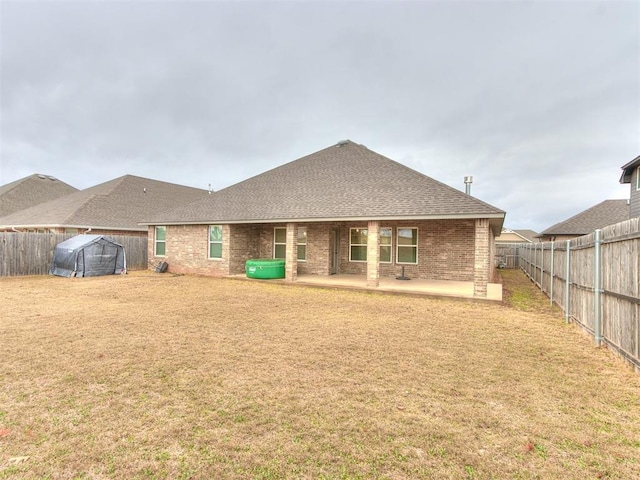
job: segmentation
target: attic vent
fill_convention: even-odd
[[[347,140],[342,140],[337,143],[338,148],[339,147],[342,147],[347,145],[349,141]]]

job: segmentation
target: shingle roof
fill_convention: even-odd
[[[603,227],[624,221],[630,219],[630,208],[627,200],[623,199],[619,200],[606,200],[562,222],[556,224],[543,231],[539,236],[554,235],[585,235]]]
[[[147,230],[138,223],[148,216],[207,195],[205,190],[129,175],[125,176],[97,185],[4,217],[0,218],[0,228],[21,227],[47,227],[100,228],[116,230]]]
[[[501,210],[350,141],[344,141],[226,188],[192,203],[146,218],[143,224],[250,223],[296,221],[348,220],[365,219],[493,218],[493,228],[501,228],[505,213]]]
[[[51,176],[40,174],[34,174],[1,186],[0,187],[0,217],[5,216],[60,197],[78,191],[77,189]]]

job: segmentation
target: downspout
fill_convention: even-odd
[[[85,232],[84,230],[83,234],[86,234],[92,231],[92,227],[89,227]]]

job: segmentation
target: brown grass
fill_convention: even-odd
[[[314,479],[499,479],[640,478],[640,376],[604,349],[599,349],[544,301],[520,272],[504,272],[507,304],[485,304],[323,289],[268,283],[138,272],[127,275],[79,279],[36,277],[0,279],[1,314],[0,411],[0,479],[268,479],[291,478]]]

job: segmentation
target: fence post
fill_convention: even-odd
[[[571,241],[567,239],[566,244],[566,275],[565,298],[565,322],[568,323],[570,322],[570,284],[571,286],[570,275],[571,271],[570,266],[571,262],[570,249],[570,245]]]
[[[595,233],[594,256],[594,335],[595,345],[599,347],[602,341],[601,308],[602,278],[601,280],[601,230],[596,228]]]
[[[554,241],[551,241],[550,267],[550,304],[553,305],[553,301],[554,271]]]
[[[540,269],[540,289],[544,294],[543,278],[544,280],[544,243],[541,243],[541,248]]]

